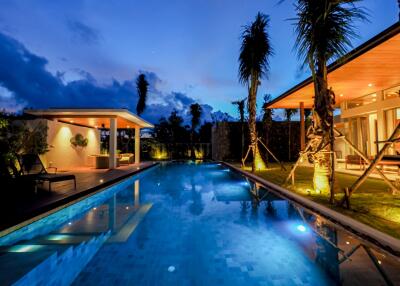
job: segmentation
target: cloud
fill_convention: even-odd
[[[160,117],[167,117],[173,110],[177,110],[184,118],[189,123],[189,106],[196,101],[183,92],[165,92],[160,89],[164,82],[155,73],[147,71],[140,71],[129,80],[124,81],[112,80],[111,84],[100,85],[91,74],[83,70],[76,69],[65,72],[58,72],[54,75],[46,70],[47,59],[33,54],[19,42],[8,36],[0,33],[0,81],[0,108],[13,112],[17,112],[27,107],[34,108],[71,107],[88,108],[92,107],[101,108],[126,108],[132,111],[136,111],[136,104],[138,99],[135,80],[139,73],[144,73],[150,84],[147,107],[142,116],[151,122],[156,123]],[[203,120],[210,121],[219,117],[220,113],[214,116],[213,108],[209,105],[203,103]]]
[[[67,22],[67,26],[72,33],[73,40],[84,43],[88,45],[96,44],[99,43],[100,39],[100,32],[95,29],[87,25],[82,22],[75,20],[70,20],[68,21]]]

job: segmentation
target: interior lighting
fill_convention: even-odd
[[[343,94],[340,94],[340,97],[343,97]]]
[[[370,83],[369,82],[368,87],[372,87],[372,85],[374,84]]]

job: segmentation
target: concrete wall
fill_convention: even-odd
[[[61,122],[42,119],[37,119],[36,122],[41,121],[46,123],[48,127],[48,131],[47,142],[49,146],[49,152],[48,152],[42,156],[42,160],[46,167],[53,166],[59,169],[67,170],[70,168],[77,167],[90,166],[92,163],[89,155],[100,153],[100,133],[97,129],[78,126]],[[88,145],[85,147],[75,147],[70,143],[70,139],[79,133],[88,139]]]

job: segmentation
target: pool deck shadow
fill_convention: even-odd
[[[36,217],[67,204],[75,200],[100,190],[130,176],[141,172],[158,164],[154,162],[144,162],[142,163],[119,167],[115,169],[98,170],[89,168],[67,172],[75,175],[77,186],[75,191],[73,181],[66,181],[52,184],[52,192],[48,191],[46,182],[42,187],[44,188],[39,188],[37,194],[18,200],[18,204],[14,207],[8,208],[7,215],[0,216],[0,234],[5,235],[9,229],[13,229],[19,224],[31,220]],[[7,202],[2,203],[7,205]]]

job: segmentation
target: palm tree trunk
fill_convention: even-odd
[[[314,173],[313,182],[315,191],[330,193],[330,200],[333,201],[334,195],[334,175],[332,167],[332,163],[331,149],[333,152],[333,141],[331,129],[333,128],[333,110],[332,101],[330,98],[331,94],[327,86],[327,77],[326,60],[320,60],[315,75],[315,96],[314,105],[315,111],[313,115],[314,122],[313,123],[313,134],[315,142],[313,145],[313,151],[318,153],[313,155],[314,165]]]
[[[252,172],[255,172],[256,170],[265,169],[265,164],[263,160],[259,151],[257,141],[256,118],[256,99],[258,84],[258,75],[253,72],[251,80],[251,85],[249,91],[248,109],[249,117],[249,122],[250,142],[252,150],[253,157],[252,166]]]

